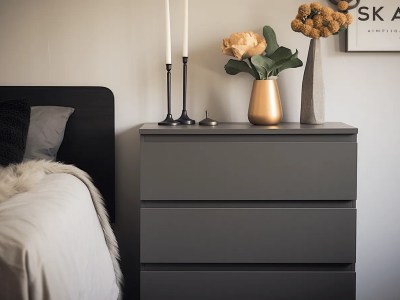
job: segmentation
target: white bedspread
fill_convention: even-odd
[[[53,174],[45,176],[30,192],[18,194],[0,204],[0,300],[7,300],[65,300],[69,299],[74,300],[84,299],[91,300],[109,300],[118,298],[118,287],[109,251],[95,210],[88,190],[84,184],[74,176],[66,174]]]

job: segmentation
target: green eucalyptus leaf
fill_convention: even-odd
[[[303,66],[303,62],[298,58],[295,58],[290,60],[284,64],[278,69],[278,73],[279,73],[286,69],[293,68],[297,68]]]
[[[298,53],[299,53],[297,49],[296,49],[295,53],[291,56],[291,59],[297,58],[298,57]]]
[[[260,76],[260,80],[261,78],[263,80],[268,78],[268,75],[271,70],[274,63],[270,58],[258,55],[259,56],[253,56],[251,59],[251,61],[257,71]]]
[[[280,47],[270,56],[269,57],[274,61],[281,61],[287,59],[289,59],[292,55],[292,54],[291,50],[285,47]]]
[[[234,60],[235,59],[230,59],[226,65],[224,67],[227,74],[231,75],[235,75],[239,73],[244,72],[248,73],[257,79],[257,77],[255,73],[252,69],[246,62],[242,61]]]
[[[280,68],[290,60],[290,56],[289,58],[285,58],[281,60],[277,61],[273,61],[273,65],[271,67],[270,71],[268,75],[268,77],[273,76],[277,76],[279,72],[279,68]]]
[[[260,80],[261,79],[261,75],[260,74],[255,67],[251,60],[251,58],[248,58],[249,64],[251,68],[252,69],[254,74],[255,74],[255,78],[256,80]]]
[[[263,29],[263,33],[265,40],[266,38],[267,46],[265,51],[266,53],[267,58],[268,57],[274,53],[279,47],[279,45],[277,41],[276,35],[273,29],[269,26],[265,26]]]
[[[278,72],[279,73],[286,69],[291,68],[297,68],[303,66],[303,62],[298,58],[298,51],[296,48],[296,52],[290,57],[290,59],[279,67]]]

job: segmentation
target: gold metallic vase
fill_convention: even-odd
[[[276,125],[280,123],[283,116],[279,92],[277,81],[276,79],[271,79],[267,80],[254,80],[249,107],[248,116],[249,122],[255,125]]]

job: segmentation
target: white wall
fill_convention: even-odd
[[[130,299],[137,288],[138,272],[138,175],[139,149],[138,128],[142,123],[160,121],[165,115],[164,30],[164,0],[83,0],[79,1],[29,0],[0,0],[0,85],[104,85],[114,91],[116,102],[117,165],[118,186],[117,231],[120,242]],[[399,53],[343,53],[344,36],[322,41],[327,99],[327,120],[347,122],[359,128],[359,179],[357,273],[358,300],[392,300],[400,297],[400,170],[400,125],[398,116],[400,109],[398,77],[400,68]],[[260,32],[263,25],[268,24],[275,28],[280,43],[293,49],[298,47],[301,59],[306,60],[308,42],[306,38],[291,31],[290,22],[302,0],[267,1],[263,0],[190,0],[190,39],[189,114],[198,120],[202,118],[204,110],[208,109],[212,117],[222,121],[246,121],[247,108],[252,79],[245,75],[231,77],[225,74],[223,67],[228,58],[223,56],[219,50],[221,39],[236,31],[252,30]],[[180,114],[181,82],[182,0],[171,0],[173,44],[173,108],[175,117]],[[283,72],[279,82],[286,121],[299,121],[301,83],[303,68]]]

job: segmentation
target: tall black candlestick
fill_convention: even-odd
[[[184,125],[192,125],[196,123],[195,120],[190,119],[187,114],[186,106],[187,86],[187,69],[188,57],[184,57],[182,58],[183,64],[183,108],[182,113],[179,119],[175,120],[177,121]]]
[[[162,121],[158,123],[158,125],[165,126],[175,126],[180,124],[179,122],[174,120],[171,113],[171,73],[172,65],[170,64],[166,64],[167,76],[167,100],[168,112],[166,117],[165,120]]]

